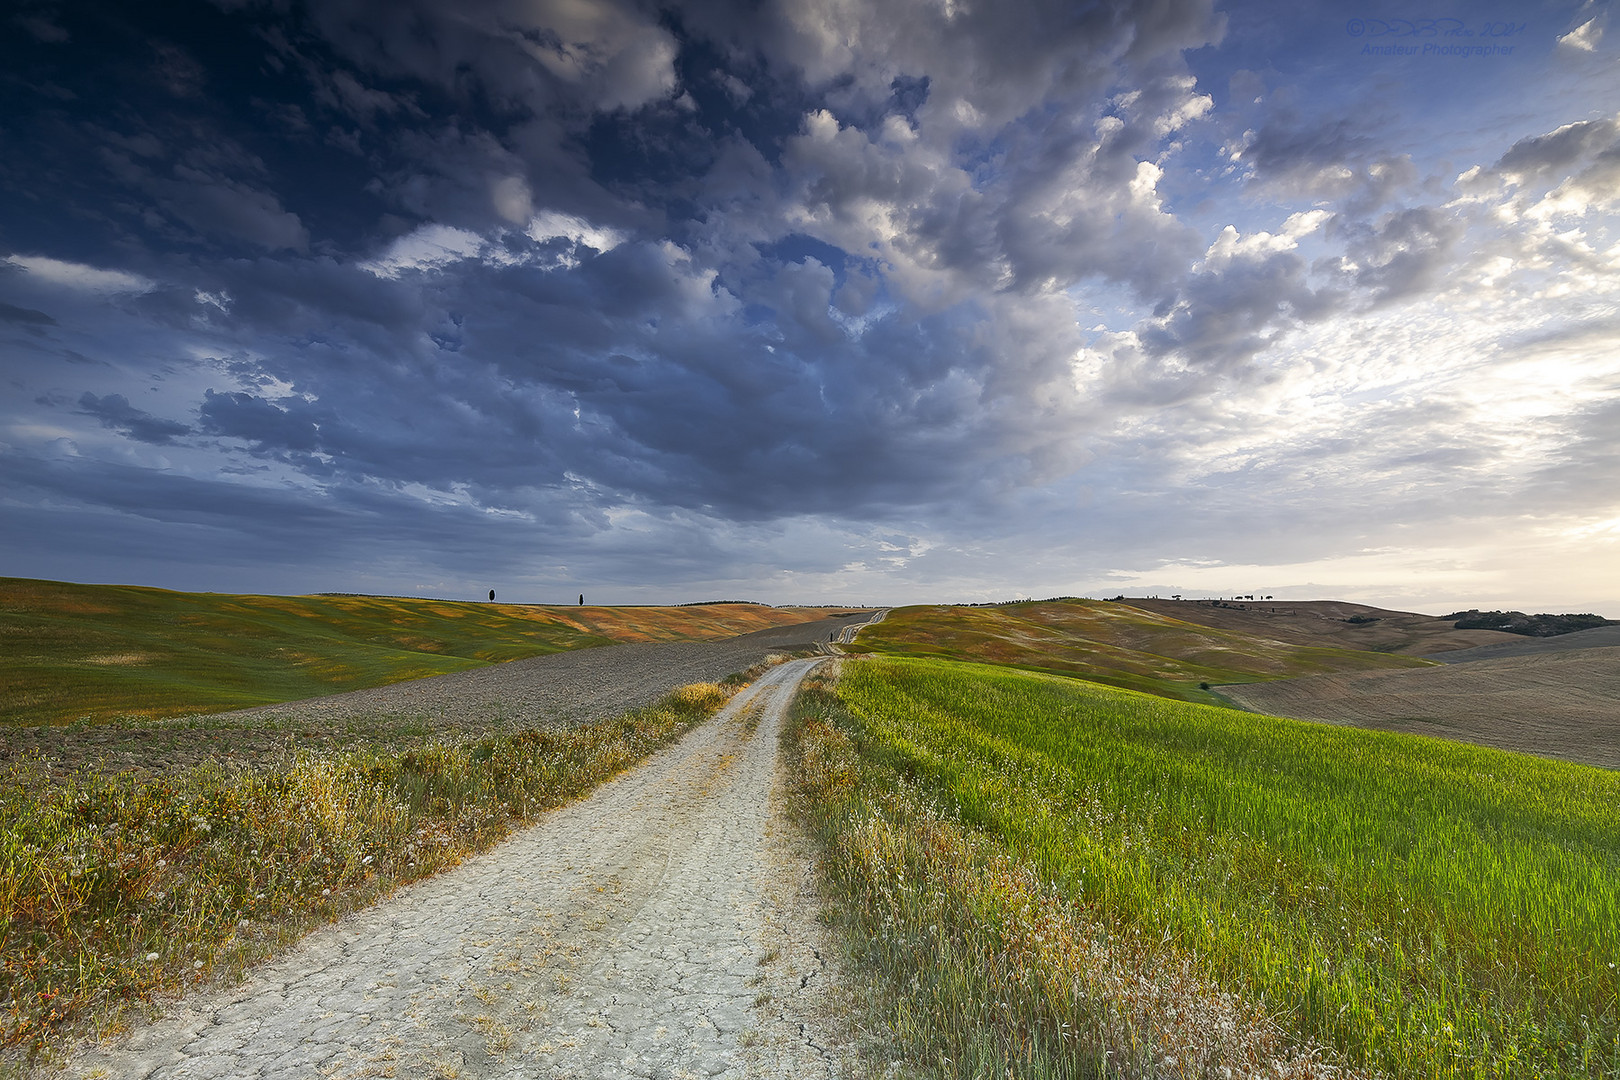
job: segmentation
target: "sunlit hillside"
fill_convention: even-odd
[[[893,610],[883,622],[860,633],[861,648],[889,655],[932,656],[994,663],[1073,675],[1114,686],[1210,704],[1220,700],[1207,685],[1261,681],[1313,674],[1421,667],[1430,663],[1415,657],[1328,646],[1297,644],[1203,625],[1109,601],[1062,599],[987,606],[919,606]]]
[[[434,675],[530,656],[621,642],[711,640],[820,618],[832,609],[782,608],[736,603],[662,607],[542,606],[360,596],[278,596],[186,593],[132,586],[84,585],[23,579],[0,579],[0,722],[42,724],[126,716],[157,717],[269,704]]]

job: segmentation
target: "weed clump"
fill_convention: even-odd
[[[683,707],[689,708],[713,710],[724,704],[731,694],[726,688],[716,683],[693,683],[680,688],[672,693],[671,698]]]

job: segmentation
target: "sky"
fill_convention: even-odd
[[[1121,594],[1345,599],[1435,614],[1471,607],[1620,614],[1620,32],[1606,3],[1031,0],[152,0],[140,4],[19,0],[0,35],[0,574],[228,592],[357,592],[558,602],[916,603]]]

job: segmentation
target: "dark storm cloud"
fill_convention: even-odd
[[[270,286],[275,274],[238,279],[230,317],[244,340],[294,339],[320,326],[324,340],[228,363],[232,375],[291,385],[286,396],[209,389],[199,407],[203,429],[318,473],[476,487],[499,499],[502,488],[561,484],[571,474],[626,496],[752,517],[841,505],[848,509],[925,500],[962,485],[962,462],[988,462],[1017,448],[979,378],[991,361],[959,311],[917,321],[893,316],[874,321],[857,337],[831,317],[836,275],[813,260],[761,266],[748,290],[771,318],[752,335],[736,337],[737,300],[711,284],[711,276],[659,246],[627,244],[566,272],[492,267],[407,276],[396,282],[333,266],[325,287],[307,287],[296,301]]]
[[[267,250],[304,250],[308,244],[308,233],[296,214],[286,211],[274,194],[207,172],[182,166],[176,168],[172,177],[150,179],[149,188],[172,216],[201,233],[242,240]]]
[[[263,529],[287,539],[320,520],[323,511],[296,494],[275,488],[200,480],[171,473],[108,462],[65,460],[45,460],[8,453],[0,456],[14,488],[54,492],[65,500],[166,523],[217,526],[243,533]]]
[[[210,433],[244,439],[262,448],[270,447],[298,451],[308,451],[317,448],[320,425],[323,419],[330,423],[330,415],[323,410],[311,415],[312,410],[297,407],[283,408],[251,394],[237,392],[219,393],[209,390],[199,411],[203,428]]]
[[[301,112],[296,104],[271,100],[303,88],[263,67],[265,48],[249,26],[201,4],[161,4],[123,9],[87,2],[64,10],[72,34],[65,42],[43,49],[1,48],[14,75],[13,92],[65,84],[70,92],[47,105],[8,100],[12,144],[29,146],[28,154],[8,154],[0,178],[36,203],[48,199],[55,210],[16,221],[9,239],[67,255],[84,254],[92,231],[103,242],[120,239],[127,254],[144,248],[162,250],[178,243],[264,250],[304,250],[309,228],[287,197],[304,195],[298,173],[327,172],[329,162],[275,138],[285,128],[263,129],[261,114]],[[324,199],[339,201],[329,187]]]
[[[1350,225],[1343,228],[1348,237],[1348,254],[1356,268],[1353,272],[1355,286],[1376,306],[1401,300],[1428,290],[1454,259],[1453,248],[1464,232],[1464,225],[1453,216],[1433,207],[1415,207],[1386,215],[1378,222],[1368,225]]]
[[[1351,120],[1341,118],[1325,124],[1304,125],[1296,120],[1285,119],[1265,125],[1245,146],[1244,157],[1259,170],[1268,174],[1288,175],[1306,172],[1313,175],[1324,167],[1361,159],[1375,144],[1373,139]]]
[[[1496,171],[1522,177],[1538,177],[1550,172],[1568,172],[1572,166],[1604,151],[1613,151],[1619,126],[1612,119],[1571,124],[1547,134],[1523,139],[1515,143],[1495,164]]]
[[[300,260],[259,258],[233,261],[214,267],[210,283],[229,299],[228,308],[217,320],[245,345],[264,340],[298,339],[298,347],[287,351],[290,359],[307,350],[321,355],[324,338],[349,339],[379,354],[408,352],[427,346],[420,336],[420,322],[431,315],[423,306],[434,301],[433,288],[389,281],[331,258]]]
[[[1208,389],[1208,374],[1241,375],[1247,362],[1269,345],[1273,339],[1296,321],[1314,319],[1334,306],[1336,297],[1315,291],[1307,281],[1308,265],[1294,250],[1263,250],[1251,253],[1241,251],[1189,276],[1169,310],[1141,333],[1142,340],[1151,356],[1174,352],[1188,358],[1190,365],[1207,377],[1199,382],[1199,390]]]
[[[9,551],[29,551],[45,540],[51,557],[80,580],[127,581],[133,572],[167,579],[177,563],[192,567],[188,586],[240,591],[244,584],[290,592],[330,589],[385,591],[401,572],[485,583],[548,578],[566,584],[549,595],[529,590],[532,600],[570,602],[576,590],[646,585],[645,566],[656,564],[665,587],[712,578],[715,567],[736,559],[720,522],[665,514],[647,517],[639,530],[611,535],[587,491],[566,492],[532,514],[490,515],[479,507],[408,500],[388,485],[335,483],[313,490],[273,483],[251,473],[209,480],[97,460],[46,460],[0,451],[0,466],[12,494],[36,497],[0,518],[0,543]],[[454,586],[429,590],[438,595],[457,595]]]
[[[0,320],[23,325],[29,327],[56,326],[56,321],[52,316],[40,311],[4,303],[0,303]]]
[[[921,270],[959,275],[964,287],[1039,291],[1100,277],[1151,292],[1196,254],[1199,245],[1187,229],[1160,211],[1152,194],[1153,175],[1140,171],[1167,135],[1207,107],[1180,61],[1177,50],[1219,39],[1221,21],[1205,3],[1155,6],[1034,4],[1012,19],[977,5],[949,15],[933,6],[908,12],[903,20],[881,6],[861,9],[849,24],[812,5],[780,21],[776,50],[814,76],[830,64],[854,61],[857,83],[889,107],[875,109],[854,93],[850,105],[808,115],[804,131],[789,147],[787,163],[803,185],[792,197],[818,220],[813,235],[853,251],[863,245],[872,207],[883,206],[899,235],[894,250]],[[928,79],[926,100],[902,109],[893,104],[892,87],[899,78]],[[1136,89],[1111,100],[1107,91],[1123,78]]]
[[[1620,188],[1620,122],[1613,120],[1575,122],[1546,134],[1517,141],[1484,176],[1487,180],[1494,176],[1514,184],[1526,186],[1549,185],[1599,203],[1611,200]]]
[[[814,86],[842,80],[847,86],[833,101],[888,100],[897,76],[929,79],[928,103],[917,113],[942,120],[967,104],[977,118],[958,116],[953,120],[986,131],[996,130],[1037,106],[1084,99],[1108,90],[1126,69],[1135,75],[1221,37],[1225,21],[1206,0],[1123,2],[1076,5],[1054,0],[1036,0],[1011,10],[976,4],[955,6],[893,2],[858,5],[768,2],[740,20],[731,4],[695,4],[689,17],[694,26],[746,48],[761,48],[774,62],[796,66]]]
[[[48,44],[59,44],[68,41],[70,36],[64,28],[53,21],[47,14],[39,12],[26,12],[14,16],[12,21],[40,42]]]
[[[712,97],[698,116],[677,109],[676,36],[635,5],[375,4],[322,4],[307,26],[261,29],[270,60],[290,65],[313,97],[297,116],[341,113],[390,145],[369,186],[399,212],[391,277],[357,269],[356,256],[217,260],[193,280],[214,302],[207,323],[235,346],[225,370],[247,387],[211,387],[193,403],[205,431],[324,479],[332,474],[500,490],[581,475],[604,490],[750,517],[911,504],[993,488],[1064,459],[1048,445],[1073,419],[1018,407],[1030,394],[1066,395],[1068,335],[1016,325],[1009,311],[972,298],[985,288],[1035,294],[1103,278],[1161,298],[1201,247],[1194,233],[1159,208],[1147,156],[1208,104],[1179,64],[1178,50],[1220,38],[1220,20],[1206,3],[1094,8],[1035,2],[1016,20],[971,8],[951,23],[929,8],[904,28],[884,6],[861,10],[839,40],[825,36],[835,15],[816,6],[768,7],[723,30],[698,8],[686,20],[728,42],[753,84],[781,96],[784,73],[814,82],[853,63],[857,82],[831,98],[852,120],[812,111],[768,153],[734,135],[689,185],[697,216],[678,228],[694,241],[688,251],[637,239],[606,251],[522,229],[549,203],[632,237],[669,215],[634,173],[586,152],[594,117],[639,112],[648,131],[725,121]],[[268,150],[225,135],[187,143],[173,126],[126,124],[103,141],[114,171],[175,223],[274,252],[303,251],[310,238]],[[1309,306],[1295,259],[1188,279],[1154,348],[1200,350],[1220,370],[1264,345],[1266,319]],[[408,270],[411,218],[463,228],[465,252]],[[224,78],[167,46],[155,60],[166,92],[183,98]],[[785,217],[821,248],[821,257],[759,256],[753,245],[785,236]],[[198,317],[185,292],[166,289],[140,301],[178,324]],[[913,282],[864,252],[874,224],[893,233],[889,249],[919,275]],[[734,109],[750,105],[755,93],[721,79],[716,87]],[[603,174],[653,206],[634,206],[591,182]],[[432,92],[462,104],[454,118],[428,104]],[[949,144],[980,160],[978,183]],[[250,388],[267,382],[292,388],[277,397]],[[1130,93],[1106,95],[1129,76]],[[993,343],[1019,340],[1016,356]]]
[[[381,74],[410,76],[458,94],[483,91],[500,106],[538,113],[559,107],[634,108],[673,92],[676,42],[652,13],[630,3],[552,5],[490,0],[456,3],[428,0],[334,0],[320,5],[311,13],[321,34],[353,61]]]
[[[310,236],[297,214],[285,209],[278,195],[264,187],[269,178],[266,164],[245,146],[221,132],[136,126],[139,122],[131,120],[131,127],[121,131],[89,129],[101,144],[100,163],[124,184],[145,194],[150,208],[160,209],[172,225],[185,226],[201,237],[243,242],[267,250],[305,250]],[[205,141],[188,144],[201,133]]]
[[[696,579],[704,560],[839,569],[847,532],[869,530],[873,565],[925,565],[929,544],[909,531],[988,528],[1022,497],[1084,470],[1119,537],[1174,516],[1152,502],[1178,484],[1178,459],[1237,438],[1226,398],[1288,386],[1302,366],[1287,344],[1329,321],[1433,296],[1472,255],[1469,218],[1374,115],[1332,95],[1289,94],[1274,66],[1240,79],[1228,57],[1227,17],[1206,0],[939,4],[897,0],[698,0],[662,8],[636,0],[173,1],[125,7],[85,0],[82,7],[38,8],[0,52],[9,142],[0,158],[0,318],[14,342],[5,374],[43,413],[6,408],[7,486],[127,523],[142,538],[195,524],[213,539],[291,565],[314,547],[360,566],[369,538],[419,565],[511,569],[542,549],[546,574],[634,578],[637,559]],[[1613,123],[1588,121],[1488,152],[1480,190],[1511,174],[1596,199],[1615,157]],[[1456,467],[1443,450],[1388,449],[1393,471]],[[1301,475],[1349,451],[1316,435],[1300,440]],[[1175,413],[1159,439],[1143,434],[1157,409]],[[1223,87],[1243,87],[1246,102],[1216,103]],[[31,520],[67,528],[56,509]],[[1595,250],[1577,265],[1605,273]]]
[[[100,397],[87,391],[80,398],[78,404],[83,412],[96,418],[103,426],[120,432],[135,440],[155,445],[169,444],[177,438],[192,433],[188,425],[154,416],[131,405],[122,394],[111,394]]]

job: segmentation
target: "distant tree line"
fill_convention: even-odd
[[[1056,596],[1043,599],[1016,599],[1000,601],[980,602],[967,602],[951,606],[979,608],[1009,606],[1022,604],[1051,603],[1074,600],[1090,599],[1072,596]]]
[[[1456,629],[1489,629],[1536,637],[1550,637],[1610,624],[1614,622],[1592,613],[1576,614],[1543,614],[1530,615],[1517,611],[1483,611],[1472,609],[1446,615],[1447,620],[1453,620]]]

